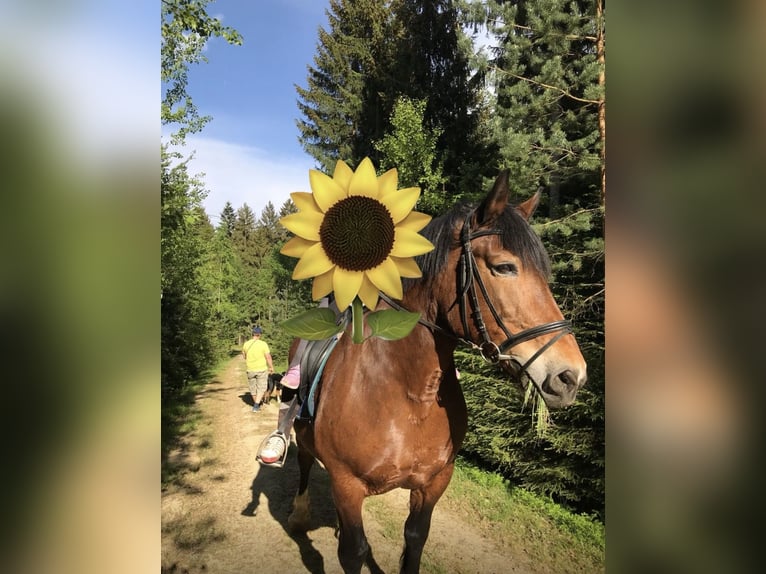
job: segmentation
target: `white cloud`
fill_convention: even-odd
[[[262,149],[205,137],[192,135],[187,137],[186,147],[180,150],[186,157],[194,150],[194,157],[189,163],[190,174],[204,173],[205,188],[210,192],[204,202],[205,209],[215,224],[227,200],[236,209],[247,203],[258,217],[266,204],[271,201],[277,210],[289,199],[289,193],[296,191],[310,191],[308,170],[314,168],[314,160],[307,155],[289,156],[279,156]]]

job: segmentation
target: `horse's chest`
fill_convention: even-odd
[[[396,457],[388,458],[382,457],[377,464],[367,464],[358,469],[358,475],[367,483],[370,494],[382,493],[395,488],[417,489],[428,484],[436,474],[442,470],[452,458],[452,448],[435,448],[414,452],[401,451]]]

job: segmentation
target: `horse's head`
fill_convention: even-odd
[[[479,207],[474,210],[455,210],[430,230],[437,253],[442,246],[442,264],[438,264],[439,273],[431,276],[430,289],[439,309],[438,313],[453,332],[481,347],[482,355],[488,360],[496,363],[521,382],[523,371],[530,377],[548,406],[555,408],[569,405],[574,401],[577,391],[586,382],[586,365],[578,346],[548,286],[549,260],[539,238],[527,223],[539,200],[539,193],[516,207],[508,205],[508,173],[503,172]],[[424,278],[429,269],[426,263]]]

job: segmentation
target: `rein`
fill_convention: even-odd
[[[471,245],[473,239],[490,235],[502,235],[500,229],[488,229],[470,232],[470,219],[475,211],[471,211],[464,220],[460,235],[461,253],[458,265],[458,301],[464,334],[469,334],[468,315],[469,304],[474,322],[481,339],[480,345],[456,335],[431,322],[421,319],[417,321],[432,330],[437,331],[479,352],[484,360],[492,364],[496,364],[502,361],[511,361],[512,357],[505,353],[511,348],[523,342],[551,333],[558,332],[555,336],[536,351],[521,367],[520,372],[525,374],[528,367],[543,353],[565,335],[572,332],[571,322],[567,320],[554,321],[526,329],[514,334],[507,327],[492,303],[487,289],[477,268]],[[495,321],[504,332],[507,339],[498,345],[491,340],[484,321],[479,304],[477,285]],[[406,309],[381,292],[380,297],[394,309],[401,310]]]

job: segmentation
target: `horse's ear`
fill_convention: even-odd
[[[509,170],[503,170],[498,176],[491,190],[476,211],[476,223],[480,225],[484,224],[500,216],[503,212],[508,202],[509,190],[508,184]]]
[[[529,220],[532,215],[538,206],[541,196],[541,189],[538,189],[536,193],[528,199],[515,207],[525,220]]]

